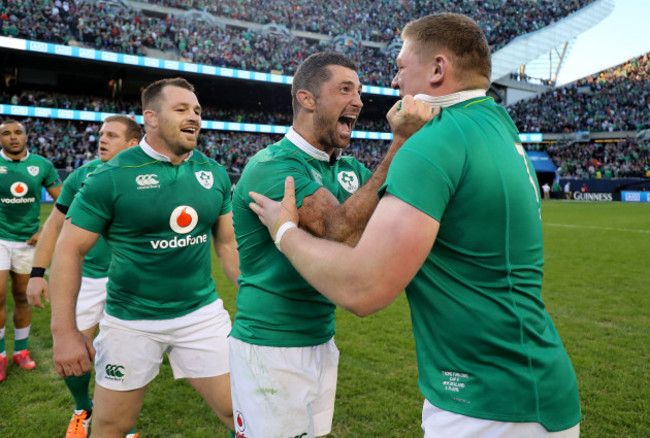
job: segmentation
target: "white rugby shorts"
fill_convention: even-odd
[[[271,347],[250,344],[231,337],[230,342],[231,388],[235,428],[238,438],[282,438],[293,437],[310,438],[326,435],[331,431],[336,389],[339,353],[333,339],[321,345],[306,347]]]
[[[35,248],[27,244],[27,242],[21,242],[9,241],[0,239],[0,270],[7,270],[12,271],[18,274],[30,274],[32,266]]]
[[[96,278],[82,277],[81,283],[76,305],[76,322],[79,330],[83,331],[93,327],[98,324],[103,316],[106,300],[106,286],[108,281],[108,277]]]
[[[424,432],[424,438],[473,438],[477,437],[488,438],[578,438],[580,433],[580,424],[564,431],[552,432],[547,431],[541,424],[534,422],[519,423],[511,422],[502,422],[482,419],[466,416],[437,408],[425,399],[422,414],[422,428]]]
[[[126,391],[142,388],[154,379],[158,373],[163,357],[163,353],[167,353],[175,378],[199,378],[214,377],[229,373],[229,355],[227,338],[231,328],[231,321],[228,312],[224,309],[222,299],[218,300],[181,317],[164,320],[123,320],[105,314],[100,323],[100,332],[93,342],[97,352],[95,360],[96,383],[105,388],[117,391]]]

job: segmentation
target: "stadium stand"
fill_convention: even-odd
[[[551,90],[537,97],[516,103],[507,108],[521,132],[565,132],[588,131],[635,131],[650,128],[650,118],[647,113],[650,106],[650,53],[631,60],[623,64],[585,78],[568,85]]]
[[[587,4],[593,0],[553,1],[526,1],[525,9],[519,2],[485,1],[478,6],[474,1],[431,3],[417,1],[381,1],[378,6],[369,0],[334,4],[326,1],[304,2],[297,11],[287,1],[255,2],[218,2],[207,8],[212,13],[246,20],[278,23],[296,29],[302,28],[326,36],[347,35],[351,37],[340,39],[323,39],[289,38],[285,35],[261,33],[253,28],[246,29],[216,26],[205,21],[186,18],[181,14],[169,14],[162,18],[148,16],[138,9],[123,10],[105,6],[102,2],[27,0],[18,0],[2,6],[0,13],[0,35],[63,44],[81,44],[89,47],[121,53],[143,55],[150,49],[175,55],[190,62],[264,72],[277,71],[291,76],[303,59],[315,52],[325,50],[341,51],[353,57],[361,67],[360,78],[364,84],[388,86],[394,73],[393,56],[387,51],[361,44],[361,40],[376,37],[386,43],[396,38],[401,24],[423,14],[439,11],[465,12],[482,24],[494,50],[517,36],[544,26]],[[175,6],[203,6],[178,1]]]
[[[650,136],[638,134],[650,128],[650,52],[617,66],[527,100],[521,101],[507,108],[521,132],[563,133],[556,142],[529,146],[527,147],[547,151],[557,168],[558,176],[588,179],[631,177],[650,177]],[[589,141],[589,133],[610,133],[598,142]],[[588,141],[576,141],[575,132],[584,131]]]
[[[285,0],[255,1],[228,0],[216,2],[201,0],[145,0],[145,2],[181,9],[197,9],[219,16],[261,24],[276,23],[284,24],[291,29],[330,35],[349,35],[357,39],[387,43],[391,42],[405,23],[420,16],[441,11],[462,13],[471,16],[485,29],[490,46],[497,48],[519,35],[533,31],[550,24],[591,3],[591,1],[508,0],[504,1],[491,0],[479,2],[471,0],[430,2],[425,0],[376,1],[372,0],[347,0],[336,2],[321,0],[306,2],[294,2]]]

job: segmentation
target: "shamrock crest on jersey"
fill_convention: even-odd
[[[198,181],[204,188],[208,189],[212,188],[214,182],[213,175],[211,172],[203,171],[199,171],[194,173]]]
[[[354,194],[359,187],[359,181],[356,174],[351,171],[342,171],[338,173],[337,178],[342,187],[347,191]]]
[[[39,174],[40,170],[41,169],[37,166],[28,166],[27,169],[28,173],[32,176],[36,176]]]

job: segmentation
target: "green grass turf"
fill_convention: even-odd
[[[590,203],[545,201],[543,205],[545,256],[544,299],[572,360],[578,376],[583,413],[582,438],[631,437],[650,437],[650,279],[647,268],[650,257],[650,205],[618,203]],[[421,437],[420,416],[422,398],[417,389],[417,372],[408,306],[403,294],[397,301],[380,313],[361,319],[341,310],[337,312],[337,344],[341,352],[337,398],[332,437]],[[38,366],[32,372],[9,367],[7,380],[0,385],[0,438],[63,437],[73,406],[72,398],[52,365],[52,344],[49,328],[49,310],[34,309],[30,347]],[[174,381],[166,360],[159,375],[149,387],[138,423],[142,437],[204,437],[227,436],[226,430],[185,381]],[[215,260],[212,270],[226,307],[234,317],[235,289],[226,281]],[[10,355],[13,348],[12,300],[8,297],[7,347]],[[49,213],[51,206],[44,206],[43,216]]]

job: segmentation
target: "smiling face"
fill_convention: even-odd
[[[15,122],[7,122],[0,125],[0,141],[3,150],[8,157],[12,159],[19,159],[26,155],[26,144],[28,139],[25,128],[21,123]]]
[[[129,133],[126,124],[116,121],[111,121],[103,124],[99,132],[99,143],[98,154],[100,159],[104,162],[106,162],[113,158],[119,152],[135,145],[138,143],[138,139],[132,138],[131,139],[127,138]]]
[[[344,148],[350,143],[352,130],[363,106],[361,99],[361,84],[355,71],[339,65],[331,65],[326,68],[332,73],[330,78],[322,84],[319,94],[315,96],[316,102],[313,118],[313,129],[316,140],[326,153],[330,153],[337,148]]]
[[[194,92],[180,87],[170,85],[163,88],[157,107],[153,112],[154,126],[156,130],[156,135],[162,142],[167,150],[177,156],[185,154],[196,148],[201,122],[201,107]]]

